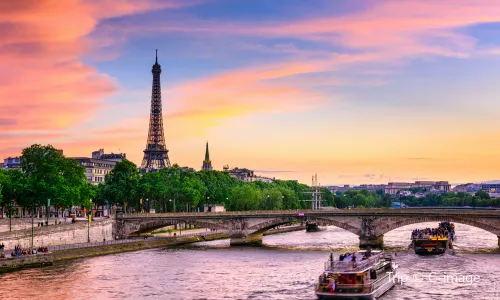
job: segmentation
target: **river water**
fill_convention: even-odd
[[[259,248],[229,247],[229,240],[205,242],[178,249],[156,249],[62,262],[46,268],[25,270],[18,272],[0,275],[0,299],[211,299],[315,299],[314,286],[331,251],[337,256],[341,253],[355,249],[358,243],[358,237],[334,226],[322,231],[313,233],[293,232],[263,237],[265,246]],[[497,247],[497,237],[480,229],[456,223],[455,255],[449,254],[425,257],[417,256],[410,251],[399,249],[396,259],[400,273],[399,277],[403,282],[384,295],[381,299],[500,299],[500,263],[500,254],[491,252]],[[436,227],[435,223],[424,223],[399,228],[385,235],[385,244],[390,247],[408,247],[411,228]]]

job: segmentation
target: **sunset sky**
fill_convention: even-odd
[[[261,175],[310,183],[311,176],[316,173],[321,184],[385,183],[390,181],[445,180],[455,183],[500,179],[500,2],[489,0],[394,1],[304,0],[143,0],[23,0],[19,1],[0,1],[0,157],[18,156],[23,148],[35,143],[50,144],[64,150],[65,156],[90,156],[91,151],[104,148],[106,152],[125,152],[131,161],[140,165],[147,138],[152,77],[151,70],[157,48],[162,69],[163,111],[165,136],[171,162],[200,170],[207,140],[214,168],[220,170],[225,165],[256,170]]]

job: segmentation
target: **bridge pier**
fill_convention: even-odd
[[[256,234],[251,234],[247,236],[239,237],[231,237],[230,240],[230,246],[258,246],[262,245],[262,241],[263,235],[262,233],[254,233]]]
[[[359,248],[362,249],[370,248],[375,249],[380,249],[382,248],[384,243],[383,240],[384,235],[379,235],[381,236],[363,237],[359,237],[360,242],[359,244]],[[500,239],[499,242],[500,244]]]

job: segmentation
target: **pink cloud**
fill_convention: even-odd
[[[56,128],[77,123],[98,108],[103,97],[111,94],[116,88],[116,83],[107,75],[98,73],[96,69],[82,62],[79,58],[92,48],[86,37],[103,18],[113,17],[182,5],[179,1],[150,1],[146,2],[132,1],[83,1],[71,0],[63,1],[21,1],[9,1],[0,3],[0,18],[4,21],[0,26],[0,64],[5,71],[0,72],[0,119],[11,118],[19,119],[19,122],[11,122],[9,129],[40,127]],[[84,106],[86,109],[77,109]]]
[[[117,91],[117,83],[108,75],[99,73],[95,68],[84,63],[80,58],[95,49],[96,43],[88,37],[103,19],[146,12],[151,10],[178,7],[196,3],[196,1],[171,1],[91,0],[66,0],[62,1],[46,0],[28,0],[24,1],[0,1],[0,37],[0,116],[1,132],[18,132],[20,136],[7,136],[3,138],[0,150],[16,146],[20,149],[38,138],[45,140],[51,136],[25,136],[20,133],[32,130],[56,130],[70,127],[90,119],[94,115],[95,111],[103,106],[103,99]]]

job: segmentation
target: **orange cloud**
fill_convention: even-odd
[[[118,88],[113,79],[81,61],[80,57],[91,50],[96,44],[87,37],[103,19],[154,10],[185,5],[179,1],[129,1],[37,0],[26,1],[1,1],[0,6],[0,37],[0,110],[1,132],[18,132],[36,129],[57,129],[66,128],[90,118],[101,105],[103,98],[110,95]]]
[[[293,111],[299,109],[318,107],[321,103],[319,95],[314,91],[291,86],[285,83],[271,82],[274,80],[303,73],[316,72],[323,70],[320,62],[303,63],[288,62],[264,67],[251,67],[244,69],[229,71],[206,78],[185,83],[174,88],[173,92],[175,105],[173,113],[166,113],[166,118],[187,119],[191,122],[196,118],[197,128],[217,125],[221,120],[259,112]]]

